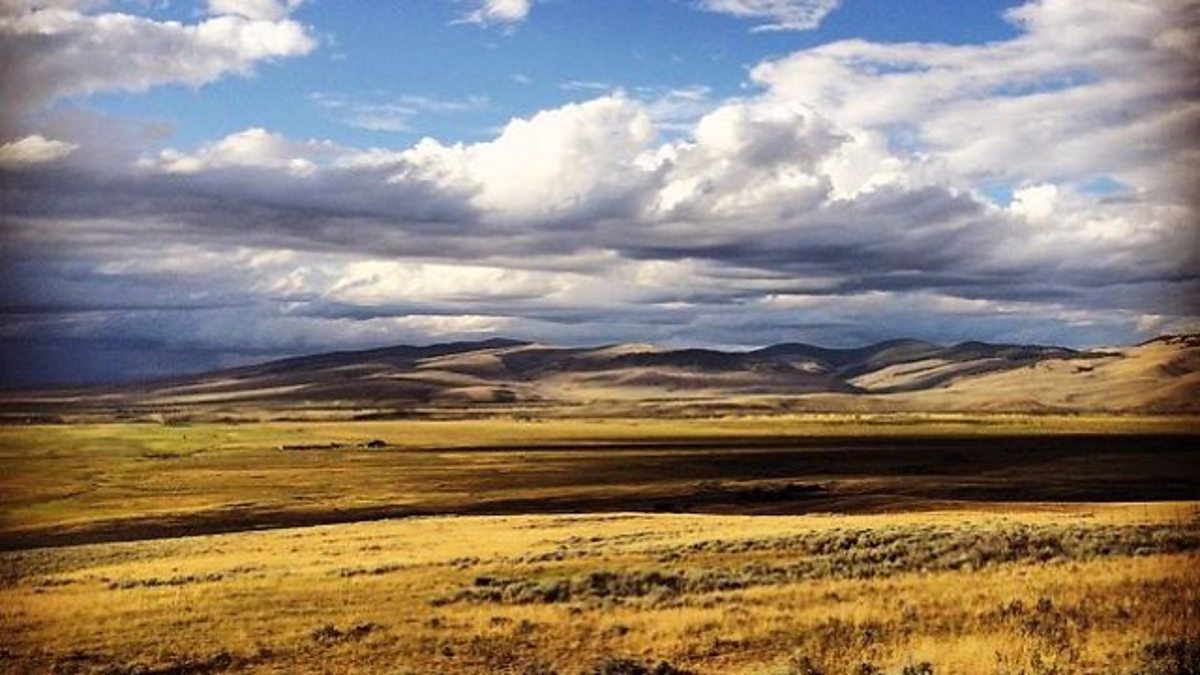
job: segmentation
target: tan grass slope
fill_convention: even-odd
[[[1177,413],[1200,411],[1200,335],[1164,336],[1135,346],[1078,351],[1059,347],[968,342],[947,347],[914,340],[896,340],[854,349],[827,349],[793,342],[741,353],[703,349],[667,349],[641,344],[570,348],[504,339],[321,354],[151,383],[0,395],[0,413],[7,417],[85,413],[127,416],[157,414],[234,415],[248,410],[353,416],[424,415],[432,412],[571,411],[581,414],[707,414],[744,411],[956,411]]]

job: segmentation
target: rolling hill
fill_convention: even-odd
[[[668,349],[640,343],[571,348],[500,338],[486,340],[317,354],[197,375],[129,385],[0,393],[0,412],[7,418],[69,416],[131,418],[158,416],[197,418],[275,418],[293,416],[374,417],[508,412],[526,414],[569,411],[578,414],[651,414],[684,416],[736,412],[830,411],[835,412],[938,411],[1047,412],[1200,412],[1200,335],[1164,336],[1135,346],[1085,350],[1048,346],[969,342],[946,346],[915,340],[894,340],[852,349],[833,349],[789,342],[754,350]]]

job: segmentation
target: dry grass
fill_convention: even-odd
[[[569,498],[602,501],[625,492],[660,499],[691,492],[696,481],[774,478],[835,481],[844,476],[828,467],[850,466],[848,461],[803,464],[804,453],[745,453],[746,444],[786,441],[804,447],[851,438],[888,441],[966,439],[974,443],[1013,437],[1050,439],[1081,434],[1121,439],[1126,452],[1141,452],[1129,436],[1196,433],[1194,417],[952,415],[821,415],[749,417],[703,420],[616,419],[486,420],[172,425],[122,424],[0,426],[0,532],[75,527],[125,518],[172,517],[232,512],[311,513],[377,507],[415,507],[441,513],[486,500]],[[1165,465],[1151,455],[1113,459],[1117,485],[1147,468],[1160,472],[1141,476],[1146,485],[1166,484],[1179,475],[1195,475],[1195,457],[1173,450]],[[902,466],[853,467],[849,491],[868,489],[865,477],[911,478],[897,490],[912,497],[927,474],[949,476],[964,466],[934,466],[918,458]],[[1101,458],[1082,465],[1038,468],[1037,476],[1083,476],[1091,466],[1109,468]],[[337,451],[280,451],[280,446],[341,444]],[[384,439],[390,447],[382,452],[355,449],[370,439]],[[1188,492],[1130,496],[1126,499],[1195,498]],[[918,496],[938,498],[963,498],[942,488]],[[670,451],[682,443],[709,444],[691,453]],[[1009,473],[990,487],[1018,484],[1023,477]],[[1098,485],[1107,478],[1088,474],[1084,483]],[[640,504],[616,504],[617,508],[647,508]],[[626,444],[621,454],[611,452],[613,444]],[[639,460],[631,461],[630,449],[639,451]]]
[[[197,673],[232,671],[262,672],[757,673],[787,675],[823,673],[1186,673],[1200,666],[1200,503],[1094,505],[1005,513],[975,511],[888,515],[776,517],[618,514],[565,516],[441,517],[30,551],[0,554],[0,671],[17,672]]]
[[[0,427],[0,548],[29,546],[28,533],[104,532],[128,539],[228,525],[227,529],[283,526],[299,515],[358,517],[376,508],[441,512],[612,511],[573,515],[426,517],[0,553],[0,672],[120,673],[305,672],[588,674],[760,673],[766,675],[1016,673],[1188,673],[1200,670],[1200,503],[1079,504],[1087,499],[1196,499],[1200,455],[1194,444],[1195,418],[851,415],[691,420],[516,420],[166,425],[136,424]],[[840,509],[877,515],[744,516],[727,514],[820,512]],[[650,515],[660,507],[724,515]],[[376,437],[388,441],[383,451],[357,447]],[[330,446],[339,449],[287,451],[280,446]]]

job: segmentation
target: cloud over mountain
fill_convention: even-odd
[[[970,45],[837,40],[761,63],[750,70],[746,95],[712,103],[681,131],[661,128],[655,103],[619,90],[517,116],[484,140],[450,142],[428,137],[402,147],[360,147],[253,126],[186,148],[172,148],[131,123],[49,105],[64,98],[173,83],[196,86],[317,48],[315,33],[290,15],[298,3],[211,1],[208,16],[183,24],[59,3],[4,3],[0,19],[6,91],[0,164],[4,227],[4,339],[26,348],[32,334],[108,344],[130,338],[213,354],[268,353],[496,331],[558,340],[637,339],[733,345],[790,339],[865,341],[903,333],[953,341],[980,329],[999,339],[1088,343],[1195,325],[1198,293],[1195,191],[1199,118],[1196,3],[1126,0],[1098,5],[1038,0],[1007,13],[1018,34],[1009,40]],[[704,8],[789,24],[817,21],[837,3],[768,3],[702,2]],[[522,18],[530,3],[487,3],[480,16]]]

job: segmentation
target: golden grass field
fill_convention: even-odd
[[[167,425],[163,424],[0,425],[0,672],[123,673],[310,672],[582,674],[763,673],[767,675],[1193,673],[1200,669],[1200,459],[1194,418],[1096,416],[800,415],[699,420],[478,420]],[[371,439],[387,440],[382,450],[359,447]]]
[[[548,673],[1184,673],[1200,652],[1200,504],[1171,503],[880,515],[738,516],[635,514],[426,518],[16,552],[2,555],[0,669],[10,672],[204,673],[209,672]]]

